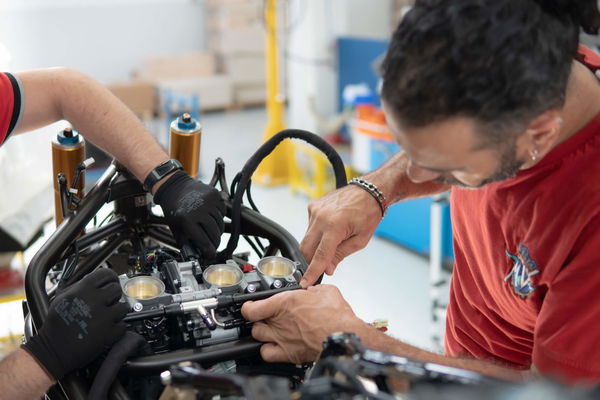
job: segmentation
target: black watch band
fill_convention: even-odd
[[[183,165],[179,161],[175,159],[170,159],[163,162],[153,169],[148,175],[145,179],[143,185],[145,190],[150,191],[155,184],[160,180],[166,176],[174,171],[183,169]]]

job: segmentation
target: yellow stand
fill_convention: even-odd
[[[267,113],[267,123],[263,137],[263,142],[269,139],[281,130],[285,129],[284,118],[283,97],[280,92],[277,51],[277,21],[276,0],[266,0],[264,13],[266,34],[266,53]],[[253,181],[259,184],[272,186],[286,184],[290,175],[290,169],[294,167],[292,163],[293,153],[290,140],[285,140],[266,158],[262,162],[253,176]]]
[[[302,142],[293,142],[293,156],[295,167],[290,172],[290,177],[289,184],[292,194],[301,193],[312,199],[320,198],[329,192],[335,189],[335,178],[332,167],[324,154],[312,146]],[[347,179],[351,179],[361,175],[347,164],[345,168]]]

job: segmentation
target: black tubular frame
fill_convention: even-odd
[[[102,264],[121,246],[137,236],[149,237],[167,246],[176,247],[175,241],[164,220],[151,214],[148,206],[148,215],[141,219],[117,213],[112,221],[103,226],[82,235],[88,224],[105,204],[115,201],[115,205],[128,204],[130,198],[146,194],[139,183],[117,162],[113,162],[86,196],[80,201],[76,210],[65,218],[62,223],[43,245],[30,262],[25,276],[25,288],[28,308],[35,333],[43,324],[49,309],[50,299],[46,289],[46,279],[50,270],[74,252],[87,250],[86,256],[66,280],[67,285],[72,284]],[[230,194],[224,178],[224,164],[219,158],[216,163],[215,176],[211,181],[212,185],[220,184],[227,209],[227,216],[233,221],[226,225],[225,231],[231,233],[228,251],[232,245],[236,245],[240,234],[264,238],[269,241],[268,251],[272,255],[279,250],[281,255],[295,261],[303,275],[308,266],[300,250],[297,240],[281,226],[242,204],[242,198],[247,189],[251,175],[262,159],[272,151],[285,138],[299,138],[305,140],[325,152],[334,167],[337,188],[346,185],[346,178],[343,163],[333,148],[319,137],[304,131],[286,130],[266,142],[248,162],[242,171],[238,191]],[[189,360],[207,364],[227,360],[258,355],[261,344],[250,338],[242,338],[232,342],[193,349],[178,350],[156,355],[135,358],[124,363],[123,372],[134,375],[146,375],[168,369],[170,365]],[[58,383],[68,399],[87,399],[90,384],[77,371],[68,375]],[[123,398],[121,390],[121,395],[111,394],[111,398]],[[53,389],[56,398],[62,397]]]

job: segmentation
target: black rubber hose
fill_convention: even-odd
[[[131,331],[127,331],[123,337],[113,345],[106,358],[97,373],[89,393],[88,400],[106,400],[110,389],[121,367],[129,357],[134,356],[144,346],[148,345],[145,339],[140,335]]]
[[[332,165],[336,182],[336,188],[341,188],[347,184],[345,169],[344,165],[339,155],[332,146],[319,136],[307,131],[295,129],[288,129],[280,132],[272,137],[264,143],[246,163],[240,173],[240,178],[235,190],[232,206],[232,232],[229,240],[226,249],[219,253],[218,259],[222,261],[230,258],[237,247],[239,241],[240,231],[240,217],[243,197],[252,176],[259,164],[284,140],[290,138],[302,140],[312,145],[324,153]]]

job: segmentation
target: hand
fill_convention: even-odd
[[[331,285],[320,285],[311,287],[306,290],[297,290],[280,293],[264,300],[253,302],[246,302],[241,309],[242,314],[247,320],[255,322],[252,329],[252,336],[257,340],[265,343],[261,348],[261,356],[265,361],[274,362],[289,362],[297,364],[316,360],[322,349],[322,344],[325,338],[335,332],[342,331],[352,331],[353,327],[357,327],[364,324],[354,313],[337,288]]]
[[[372,236],[381,219],[381,211],[377,203],[370,194],[358,187],[351,185],[336,190],[319,199],[312,201],[308,207],[309,215],[309,226],[306,234],[300,245],[300,249],[308,262],[309,266],[300,284],[304,287],[314,284],[323,272],[332,275],[339,262],[349,255],[365,247]]]
[[[162,184],[154,196],[154,201],[162,207],[165,216],[179,247],[190,246],[199,250],[203,259],[208,260],[214,259],[224,228],[223,218],[225,213],[225,204],[218,190],[213,187],[193,179],[183,171],[177,171]]]
[[[116,273],[106,268],[101,268],[91,273],[56,297],[52,302],[47,316],[39,332],[27,342],[23,346],[46,370],[54,379],[58,380],[71,371],[84,367],[106,350],[125,333],[126,325],[122,320],[129,309],[127,304],[119,302],[122,292]]]

